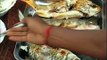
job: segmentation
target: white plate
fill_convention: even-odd
[[[6,27],[4,23],[3,23],[1,19],[0,20],[0,33],[4,32],[5,30],[6,32]],[[5,36],[1,36],[3,37],[0,37],[0,43],[2,43],[2,41],[3,41]]]
[[[1,13],[0,11],[0,18],[2,16],[9,10],[13,7],[17,0],[5,0],[2,2],[0,2],[2,7],[4,8],[0,9]]]

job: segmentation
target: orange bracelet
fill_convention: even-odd
[[[50,35],[51,29],[52,31],[52,26],[50,26],[45,30],[46,40],[46,45],[48,43],[48,39]]]

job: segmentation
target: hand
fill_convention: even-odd
[[[8,35],[10,40],[22,42],[22,41],[25,42],[29,42],[39,44],[45,44],[45,38],[46,40],[45,33],[44,35],[45,30],[48,26],[42,19],[37,16],[34,17],[25,18],[23,21],[23,22],[28,25],[25,27],[16,28],[12,28],[8,31],[7,35]]]

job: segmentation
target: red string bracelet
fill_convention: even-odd
[[[48,39],[50,35],[51,29],[52,31],[52,26],[50,26],[45,30],[46,40],[46,45],[48,43]]]

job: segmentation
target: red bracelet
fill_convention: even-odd
[[[52,26],[50,26],[45,30],[46,40],[46,45],[48,43],[48,39],[50,35],[51,29],[52,31]]]

